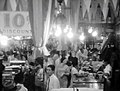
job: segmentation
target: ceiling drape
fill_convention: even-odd
[[[43,34],[44,27],[43,26],[43,3],[42,5],[43,0],[28,0],[28,4],[29,16],[30,19],[31,29],[32,34],[35,47],[34,54],[34,59],[42,55],[41,54],[41,53],[38,48],[42,46]]]

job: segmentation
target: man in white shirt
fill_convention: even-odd
[[[60,83],[57,77],[56,76],[55,74],[54,76],[55,66],[53,65],[49,65],[47,68],[47,73],[49,77],[48,76],[47,85],[47,91],[52,91],[50,90],[60,88]]]

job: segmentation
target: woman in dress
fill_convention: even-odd
[[[67,59],[64,57],[61,58],[61,63],[58,67],[57,72],[57,76],[60,82],[61,89],[62,88],[67,88],[68,83],[68,79],[67,76],[68,76],[70,72],[69,68],[66,63],[67,63],[68,59]]]

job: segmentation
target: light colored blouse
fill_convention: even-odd
[[[65,73],[69,72],[69,67],[67,65],[63,65],[62,62],[58,67],[57,74],[58,78],[62,77]]]

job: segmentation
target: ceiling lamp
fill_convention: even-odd
[[[61,35],[62,31],[60,26],[58,24],[55,32],[55,36],[58,37]]]
[[[80,40],[83,41],[84,41],[85,37],[83,32],[79,37]]]
[[[93,37],[96,37],[98,35],[97,31],[94,31],[92,34]]]
[[[0,35],[0,42],[2,46],[7,46],[8,44],[8,37],[3,35]]]
[[[70,30],[67,35],[67,37],[71,39],[72,37],[73,39],[73,34]]]
[[[92,33],[93,32],[93,28],[91,26],[88,30],[88,33]]]
[[[101,37],[100,37],[102,41],[104,38],[102,35]]]
[[[60,26],[63,30],[66,26],[67,20],[64,14],[63,13],[59,13],[55,19],[55,23],[56,25],[60,25]]]

